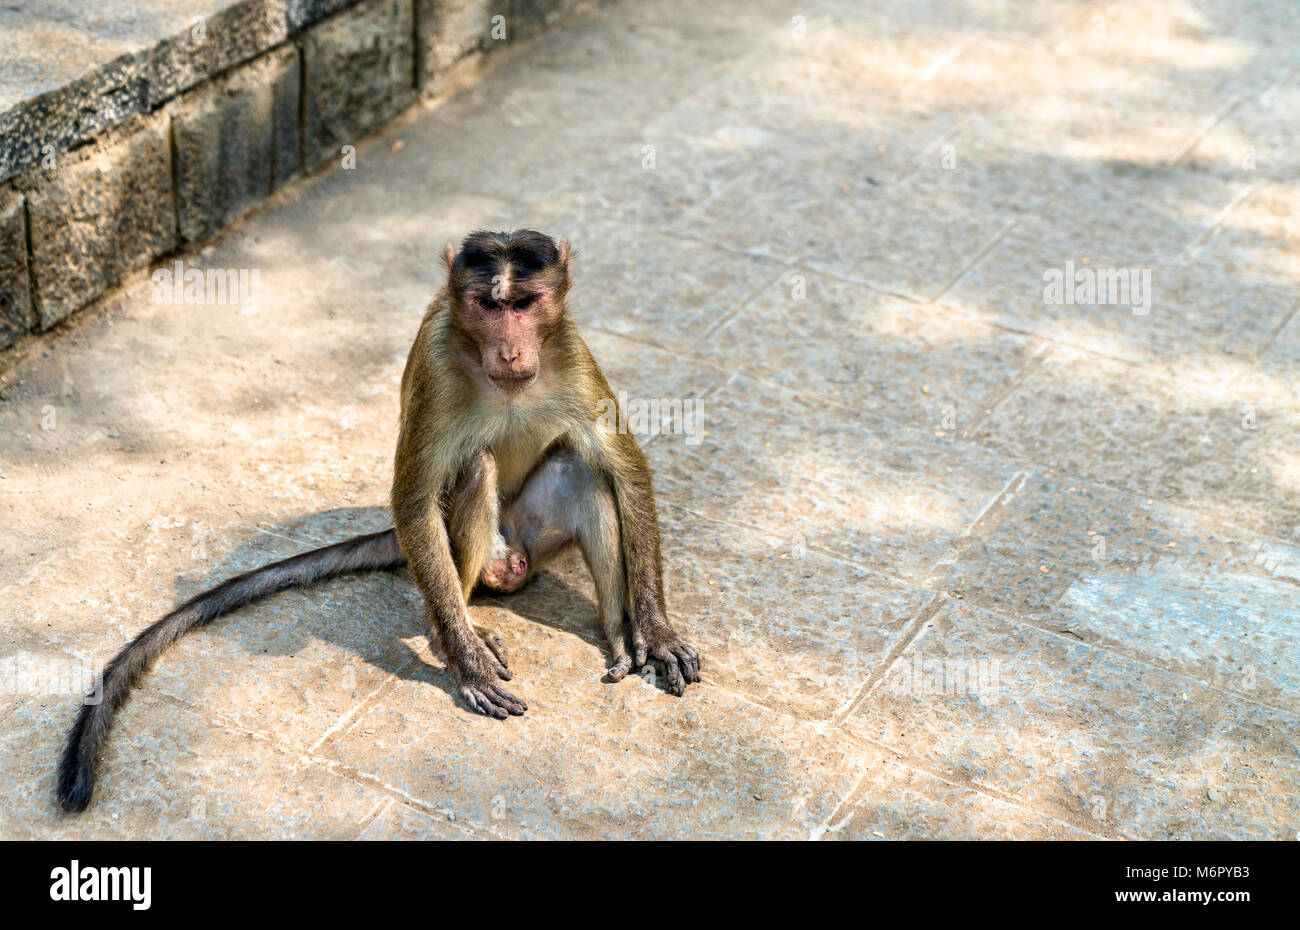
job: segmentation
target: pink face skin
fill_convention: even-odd
[[[519,280],[514,267],[506,265],[491,283],[481,282],[470,285],[457,305],[458,320],[480,351],[480,366],[487,385],[500,392],[497,396],[512,399],[522,396],[539,378],[542,344],[563,315],[562,295],[554,291],[554,268],[544,275],[528,274]],[[567,287],[567,267],[570,253],[568,243],[562,240],[559,245],[562,279]],[[444,262],[449,271],[454,267],[456,254],[450,242],[444,251]]]
[[[468,300],[470,312],[474,317],[473,325],[479,336],[482,366],[492,384],[507,394],[516,394],[528,388],[536,380],[540,362],[541,329],[548,319],[548,298],[541,290],[523,287],[501,299],[494,298],[490,292],[471,295]]]

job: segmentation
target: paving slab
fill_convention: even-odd
[[[1122,488],[1149,499],[1180,505],[1228,523],[1286,540],[1294,540],[1300,515],[1294,472],[1297,450],[1296,410],[1246,385],[1234,386],[1229,371],[1217,380],[1169,380],[1143,368],[1064,346],[1051,352],[980,425],[980,443],[1078,477],[1081,481]]]
[[[1297,776],[1296,718],[1291,714],[1208,690],[1204,685],[1058,635],[1052,635],[950,599],[846,724],[851,731],[880,744],[921,756],[937,774],[1001,795],[1084,828],[1117,830],[1132,838],[1161,839],[1190,835],[1223,839],[1279,839],[1290,836],[1299,803],[1293,793],[1274,789]]]
[[[806,540],[758,533],[745,527],[710,520],[674,506],[661,515],[670,541],[664,552],[676,569],[665,578],[666,593],[680,616],[697,618],[701,648],[708,649],[712,678],[768,708],[813,721],[826,720],[854,697],[861,683],[900,640],[909,623],[931,599],[933,592],[905,584],[849,560],[830,557],[809,549]],[[756,578],[751,567],[760,563],[773,567],[765,582]]]
[[[378,780],[455,819],[509,838],[715,838],[731,836],[806,838],[828,818],[865,768],[861,753],[813,727],[764,710],[719,687],[692,702],[677,701],[640,676],[613,685],[600,682],[606,657],[579,635],[498,615],[488,626],[503,633],[512,647],[512,663],[528,674],[510,685],[529,701],[530,712],[513,727],[464,714],[448,715],[438,709],[453,702],[446,670],[427,664],[409,678],[394,681],[393,690],[318,751],[327,758]],[[614,732],[599,724],[615,715],[626,724]]]
[[[843,818],[830,824],[821,839],[847,841],[948,840],[1050,840],[1057,839],[1094,840],[1106,837],[1104,829],[1087,830],[984,794],[926,772],[912,769],[883,753],[864,779],[860,793]]]
[[[979,605],[1053,632],[1105,647],[1260,702],[1297,711],[1295,671],[1298,666],[1295,596],[1296,577],[1300,574],[1300,549],[1283,541],[1225,526],[1207,526],[1177,510],[1058,473],[1030,473],[999,506],[998,520],[962,539],[954,549],[943,588],[966,603]]]
[[[1233,208],[1187,258],[1206,273],[1230,274],[1246,281],[1259,281],[1293,288],[1300,275],[1300,258],[1295,245],[1300,241],[1300,196],[1294,182],[1284,183],[1261,180]]]
[[[828,410],[825,405],[748,377],[737,377],[708,400],[706,434],[696,447],[682,442],[656,442],[647,453],[659,481],[673,488],[668,499],[701,516],[749,525],[823,552],[865,564],[902,578],[923,579],[955,538],[963,534],[1017,474],[1016,464],[982,454],[978,447],[949,448],[932,433],[880,420],[863,424],[850,412]],[[730,437],[726,450],[715,444],[718,435]]]
[[[297,771],[304,761],[280,749],[263,737],[224,728],[218,721],[146,689],[134,695],[119,714],[117,738],[106,750],[99,770],[103,785],[114,784],[113,798],[78,817],[49,811],[56,772],[41,731],[59,726],[65,714],[62,702],[31,702],[8,716],[4,749],[7,770],[12,776],[4,801],[3,832],[8,839],[69,838],[129,839],[149,836],[161,839],[230,839],[351,838],[359,834],[387,796],[323,771],[306,776]],[[350,802],[332,804],[329,811],[314,810],[311,792],[320,791],[340,800],[346,794]]]
[[[672,227],[683,235],[728,241],[733,248],[780,261],[800,260],[813,269],[870,285],[886,292],[924,302],[942,294],[1011,224],[1005,217],[944,204],[940,199],[920,203],[904,190],[875,185],[855,154],[841,150],[824,151],[801,146],[783,154],[773,153],[742,171],[731,184],[694,208]],[[753,221],[738,235],[722,233],[723,218],[736,211],[753,212]],[[923,240],[932,258],[926,263],[911,262],[907,258]],[[829,162],[837,164],[832,170],[842,183],[830,185],[815,167]]]
[[[1038,339],[933,305],[923,305],[796,265],[781,270],[750,302],[707,335],[698,347],[702,356],[722,364],[743,365],[748,373],[811,400],[818,397],[839,408],[831,416],[867,425],[877,416],[928,431],[939,438],[960,436],[984,416],[982,402],[999,396],[1042,348]]]
[[[1181,261],[1170,255],[1193,242],[1196,229],[1187,229],[1162,248],[1153,237],[1146,246],[1125,244],[1115,230],[1098,228],[1065,230],[1030,217],[1008,232],[978,265],[966,272],[941,302],[947,307],[1018,332],[1056,339],[1178,378],[1223,379],[1225,372],[1235,371],[1270,343],[1295,304],[1295,290],[1278,281],[1220,271],[1193,256]],[[1097,283],[1091,296],[1068,285],[1085,277]],[[1050,290],[1053,274],[1067,286]],[[1113,275],[1119,287],[1111,288],[1104,277]]]

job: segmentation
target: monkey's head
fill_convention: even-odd
[[[477,231],[468,236],[457,251],[448,243],[444,257],[448,270],[448,284],[453,318],[458,330],[477,350],[483,371],[491,383],[508,395],[523,391],[535,381],[541,366],[542,349],[565,315],[565,299],[570,283],[568,268],[569,246],[532,229],[510,232]]]

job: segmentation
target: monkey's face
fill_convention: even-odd
[[[529,229],[510,233],[475,232],[463,242],[459,253],[449,246],[446,253],[453,310],[458,328],[476,348],[486,384],[510,396],[523,393],[537,380],[547,341],[564,315],[564,299],[568,286],[568,245]]]
[[[544,338],[559,316],[554,295],[539,285],[512,285],[499,282],[495,288],[469,293],[464,319],[479,347],[482,368],[491,384],[508,394],[521,393],[534,383],[539,372]]]

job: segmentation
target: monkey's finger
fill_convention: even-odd
[[[508,716],[507,711],[497,706],[476,690],[469,688],[461,688],[461,694],[474,710],[482,714],[498,719],[504,719]]]
[[[508,664],[507,651],[503,639],[499,633],[492,632],[482,637],[482,640],[497,660],[502,668],[508,668]],[[509,675],[503,677],[509,678]]]
[[[700,681],[700,670],[702,666],[702,657],[696,648],[689,646],[685,647],[689,650],[691,668],[694,682]]]
[[[700,682],[700,662],[698,654],[692,647],[684,644],[679,651],[679,657],[681,661],[684,677],[687,683]]]
[[[482,694],[476,694],[475,698],[479,706],[480,712],[495,719],[503,720],[509,716],[508,712]]]
[[[527,704],[514,696],[509,692],[497,685],[490,686],[493,697],[499,707],[503,707],[512,715],[523,715],[527,709]]]
[[[647,660],[647,643],[642,637],[635,637],[634,644],[635,666],[639,668],[645,665]]]
[[[513,674],[508,668],[503,661],[493,653],[490,657],[493,666],[493,670],[497,677],[503,680],[512,680]]]

